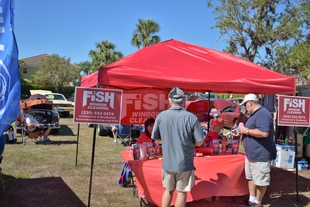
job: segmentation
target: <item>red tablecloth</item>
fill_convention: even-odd
[[[248,188],[247,181],[244,174],[244,154],[239,154],[235,155],[219,155],[208,157],[194,157],[194,164],[196,168],[195,175],[195,185],[190,193],[187,194],[187,202],[198,200],[215,196],[239,196],[248,194]],[[136,177],[136,184],[140,197],[146,199],[153,204],[161,207],[161,198],[165,189],[162,186],[161,178],[162,168],[162,161],[158,159],[148,160],[133,160],[133,157],[126,154],[126,151],[121,151],[121,156],[123,157],[124,161],[128,163],[132,169]],[[176,193],[175,191],[171,205],[175,205]]]

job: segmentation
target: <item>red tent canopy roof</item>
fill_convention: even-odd
[[[93,87],[97,86],[98,82],[98,71],[97,71],[95,72],[94,72],[90,74],[87,76],[82,76],[81,81],[81,86]]]
[[[209,91],[219,93],[243,93],[272,94],[295,94],[295,78],[280,74],[235,56],[222,52],[183,42],[174,39],[170,39],[141,49],[134,53],[106,66],[100,66],[98,75],[94,73],[82,79],[82,86],[95,86],[96,82],[104,86],[112,87],[123,89],[152,88],[157,88],[167,90],[177,86],[188,92]],[[92,81],[87,80],[89,77]]]

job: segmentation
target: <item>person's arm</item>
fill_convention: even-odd
[[[249,135],[254,137],[257,138],[264,138],[268,137],[269,133],[267,132],[263,132],[258,129],[251,129],[244,127],[239,127],[239,131],[243,134]]]
[[[151,138],[154,140],[161,140],[160,132],[159,127],[158,120],[158,116],[155,120],[155,121],[152,132]]]
[[[195,117],[196,120],[194,122],[194,127],[193,125],[194,129],[195,145],[195,146],[199,146],[198,147],[202,145],[204,143],[204,139],[205,137],[201,128],[201,126],[199,120]]]
[[[29,127],[34,127],[35,128],[41,126],[39,124],[28,122],[30,123],[26,123],[26,126]]]
[[[24,124],[28,127],[34,127],[35,128],[40,126],[40,125],[36,120],[36,123],[31,120],[31,118],[27,117],[26,116],[25,123],[27,124]]]

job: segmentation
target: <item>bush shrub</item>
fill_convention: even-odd
[[[64,95],[64,96],[68,98],[69,97],[75,92],[75,87],[71,86],[65,87],[63,87],[61,91],[53,91],[53,89],[49,88],[47,88],[33,84],[29,82],[22,80],[21,81],[21,100],[26,99],[31,95],[30,92],[30,90],[47,90],[51,91],[55,93],[60,93]]]

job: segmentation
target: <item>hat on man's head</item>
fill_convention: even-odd
[[[259,100],[257,96],[256,95],[251,93],[252,94],[247,94],[244,98],[242,102],[242,103],[239,104],[242,105],[248,101],[258,101]]]
[[[169,98],[173,99],[177,99],[184,98],[185,96],[183,90],[179,89],[181,88],[175,87],[174,88],[170,90],[169,97]]]

